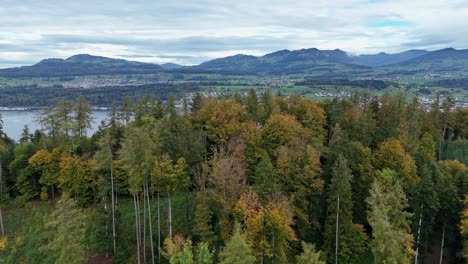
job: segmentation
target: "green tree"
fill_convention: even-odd
[[[55,211],[51,214],[49,219],[45,226],[49,234],[51,239],[48,244],[44,246],[44,250],[49,250],[60,253],[56,263],[84,263],[86,250],[85,241],[87,219],[84,213],[77,206],[76,202],[65,194],[63,194],[61,198],[58,200]]]
[[[119,153],[120,158],[120,162],[124,167],[128,173],[129,189],[130,194],[133,196],[135,213],[135,230],[137,246],[137,254],[138,262],[141,263],[140,254],[141,250],[144,246],[145,240],[142,231],[146,230],[146,225],[143,230],[141,226],[140,195],[143,190],[145,194],[143,197],[148,199],[148,194],[146,186],[148,181],[148,178],[151,174],[152,167],[154,160],[153,155],[154,145],[147,130],[143,127],[129,127],[126,132],[125,137],[122,143],[122,147]],[[146,208],[146,201],[144,200],[144,208]]]
[[[463,247],[462,254],[466,261],[467,259],[468,261],[468,195],[465,195],[464,201],[464,207],[461,213],[459,226],[460,232],[463,237]]]
[[[299,255],[296,258],[296,263],[299,264],[324,264],[327,262],[320,260],[321,253],[320,251],[316,251],[315,246],[316,245],[306,243],[302,241],[301,244],[302,244],[303,252]]]
[[[31,135],[30,130],[28,126],[29,125],[25,125],[23,129],[22,130],[21,137],[19,141],[21,143],[26,143],[30,141],[32,137],[32,133]]]
[[[213,230],[212,223],[213,214],[208,204],[207,205],[207,200],[201,193],[197,193],[196,197],[195,216],[195,220],[194,218],[195,223],[194,230],[195,234],[200,237],[202,241],[210,243],[215,239]]]
[[[193,264],[194,262],[194,256],[192,250],[192,243],[189,239],[184,245],[182,250],[179,254],[177,258],[177,261],[173,261],[172,258],[170,262],[172,264]]]
[[[190,110],[192,114],[197,114],[198,110],[199,112],[202,107],[203,107],[205,99],[201,93],[197,92],[193,98],[191,103],[190,104]]]
[[[76,136],[80,139],[82,139],[86,134],[87,129],[91,129],[91,124],[93,120],[92,115],[92,110],[90,105],[86,100],[84,96],[79,96],[75,104],[74,109],[74,117],[76,121],[75,132],[75,136]]]
[[[260,121],[261,124],[264,124],[271,114],[273,109],[273,99],[271,93],[269,89],[265,89],[261,94],[260,99],[261,112]]]
[[[262,200],[266,199],[267,195],[271,194],[277,187],[277,180],[274,174],[274,168],[270,156],[266,153],[265,153],[258,164],[255,167],[255,173],[253,179],[253,187],[257,193],[258,193]]]
[[[392,264],[403,263],[401,264],[409,263],[414,252],[412,248],[413,241],[413,237],[410,231],[410,218],[412,214],[405,210],[408,206],[407,198],[398,180],[395,172],[389,169],[384,169],[378,173],[377,177],[372,185],[369,198],[367,200],[369,206],[368,221],[372,228],[372,236],[371,247],[376,263],[387,263]]]
[[[257,122],[258,121],[260,116],[259,117],[260,108],[258,100],[256,91],[254,89],[250,89],[247,96],[246,101],[246,111],[247,119],[253,121]]]
[[[10,163],[8,167],[11,175],[15,175],[16,177],[15,187],[21,196],[23,201],[27,201],[32,198],[36,197],[39,193],[39,175],[35,171],[33,167],[28,163],[29,158],[34,155],[38,148],[35,144],[31,143],[23,143],[16,146],[14,150],[13,160]]]
[[[353,225],[352,220],[352,212],[353,202],[351,186],[352,178],[351,170],[349,169],[347,160],[340,154],[333,167],[331,183],[329,189],[327,201],[328,207],[328,215],[325,227],[325,240],[324,245],[325,251],[328,255],[329,263],[336,263],[336,257],[339,263],[359,263],[359,256],[365,252],[365,236],[360,229]]]
[[[197,249],[197,255],[196,260],[197,264],[214,264],[214,260],[215,250],[210,250],[207,242],[202,242],[198,244]]]
[[[95,158],[97,162],[98,168],[101,168],[109,172],[109,179],[105,183],[110,183],[110,189],[104,187],[109,185],[109,184],[103,184],[102,188],[104,189],[105,197],[107,197],[107,194],[110,190],[111,201],[111,209],[112,213],[111,217],[112,223],[112,233],[113,255],[116,255],[116,236],[115,203],[115,196],[114,173],[114,163],[113,156],[112,147],[114,143],[111,137],[110,133],[105,133],[98,143],[99,149],[95,154]]]
[[[257,262],[253,254],[252,250],[246,242],[240,233],[240,225],[236,222],[234,229],[231,239],[227,243],[226,245],[219,254],[220,264],[239,264],[237,263],[252,264]]]

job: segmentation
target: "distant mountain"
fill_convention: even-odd
[[[388,65],[395,64],[402,62],[428,54],[431,52],[424,50],[410,50],[403,52],[394,54],[390,54],[382,52],[377,54],[369,55],[362,55],[356,56],[351,58],[352,62],[358,64],[373,67]]]
[[[378,75],[383,76],[390,74],[410,74],[427,71],[436,72],[461,71],[468,71],[468,50],[458,50],[451,48],[436,51],[416,50],[410,50],[395,54],[381,53],[370,55],[363,55],[353,56],[339,49],[331,50],[320,50],[312,48],[291,51],[289,50],[282,50],[264,55],[259,57],[241,54],[213,60],[192,67],[192,69],[219,72],[232,72],[262,74],[312,74],[319,77],[326,78],[351,78],[359,76],[366,77],[370,77]]]
[[[164,70],[163,68],[155,64],[146,63],[123,60],[124,59],[115,59],[85,54],[80,54],[64,59],[58,59],[54,58],[50,59],[45,59],[32,66],[26,66],[14,68],[0,69],[0,76],[7,77],[57,77],[70,76],[93,75],[109,75],[132,74],[142,74],[153,73]]]
[[[170,70],[175,69],[179,69],[177,68],[185,67],[183,66],[178,64],[172,63],[163,63],[165,64],[160,64],[158,65],[164,69]]]
[[[183,66],[172,63],[167,63],[161,65],[81,54],[64,59],[45,59],[34,65],[5,69],[0,69],[0,76],[7,77],[57,77],[91,75],[114,75],[137,74],[149,74],[164,71],[169,71],[173,73],[208,73],[262,74],[277,75],[302,74],[324,79],[349,78],[362,78],[383,77],[391,75],[407,75],[425,72],[468,72],[468,50],[458,50],[451,48],[433,51],[419,50],[410,50],[395,54],[381,53],[370,55],[352,55],[339,49],[331,50],[321,50],[314,48],[297,50],[281,50],[261,56],[244,55],[240,54],[208,61],[196,66]]]
[[[283,74],[302,73],[313,71],[319,71],[327,73],[337,70],[337,65],[342,68],[357,69],[365,69],[370,67],[359,65],[354,65],[350,64],[352,61],[346,52],[338,49],[334,50],[319,50],[315,48],[290,51],[291,50],[282,50],[259,57],[241,54],[213,60],[201,64],[193,67],[194,69],[216,71],[266,73],[274,74],[279,73]]]
[[[399,66],[416,67],[421,67],[429,69],[436,69],[459,70],[468,67],[468,49],[458,50],[451,48],[447,48],[445,49],[437,50],[415,58],[402,62],[398,64]]]

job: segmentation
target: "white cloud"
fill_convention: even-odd
[[[467,1],[417,0],[383,0],[379,1],[357,0],[314,0],[281,1],[277,0],[242,0],[232,1],[202,0],[189,1],[185,0],[136,0],[132,1],[124,0],[101,1],[87,0],[76,1],[44,0],[0,0],[0,66],[29,64],[48,57],[65,57],[79,53],[86,53],[152,62],[173,62],[185,64],[199,63],[204,60],[241,53],[259,55],[281,49],[292,49],[316,47],[322,49],[340,49],[356,54],[381,52],[395,52],[416,48],[435,49],[450,46],[457,48],[468,48],[468,36],[465,32],[468,7]],[[401,26],[373,27],[368,25],[401,20]]]

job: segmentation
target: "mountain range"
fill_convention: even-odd
[[[335,78],[345,77],[368,76],[395,74],[411,74],[419,72],[443,72],[468,71],[468,49],[460,50],[449,48],[434,51],[418,50],[410,50],[395,54],[381,53],[370,55],[353,55],[339,49],[331,50],[321,50],[314,48],[297,50],[281,50],[261,56],[254,56],[241,54],[212,60],[193,66],[183,66],[171,63],[161,65],[81,54],[64,59],[45,59],[34,65],[14,68],[0,69],[0,76],[7,77],[53,77],[91,75],[149,74],[166,71],[171,72],[196,72],[200,73],[207,72],[277,75],[294,74],[312,74],[317,76]]]

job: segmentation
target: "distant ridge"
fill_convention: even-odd
[[[116,59],[86,54],[78,54],[65,59],[59,59],[55,58],[45,59],[31,66],[25,66],[14,68],[0,69],[0,76],[9,77],[57,77],[70,76],[93,75],[108,75],[131,74],[142,74],[153,73],[164,70],[158,65],[154,64]]]
[[[434,51],[418,50],[410,50],[395,54],[381,53],[354,56],[340,49],[330,50],[320,50],[316,48],[292,50],[285,49],[260,56],[256,56],[240,54],[212,60],[193,66],[184,66],[172,63],[166,63],[162,65],[82,54],[75,55],[65,59],[52,58],[43,60],[31,66],[4,69],[0,69],[0,76],[7,77],[52,77],[94,75],[147,74],[151,74],[164,71],[186,73],[201,73],[208,72],[246,74],[265,74],[276,75],[299,74],[311,74],[325,78],[345,78],[383,76],[390,74],[407,74],[428,71],[435,72],[468,71],[468,49],[460,50],[449,48]]]
[[[460,50],[449,48],[434,51],[420,50],[410,50],[395,54],[381,53],[368,55],[368,54],[353,56],[346,52],[339,49],[331,50],[321,50],[314,48],[309,49],[293,50],[282,50],[270,53],[260,57],[240,54],[223,58],[220,58],[205,62],[197,66],[193,66],[192,69],[219,72],[234,72],[264,74],[279,74],[310,73],[327,78],[347,78],[357,76],[374,76],[378,70],[380,74],[401,74],[412,73],[419,71],[425,71],[444,72],[451,71],[468,70],[468,50]]]

